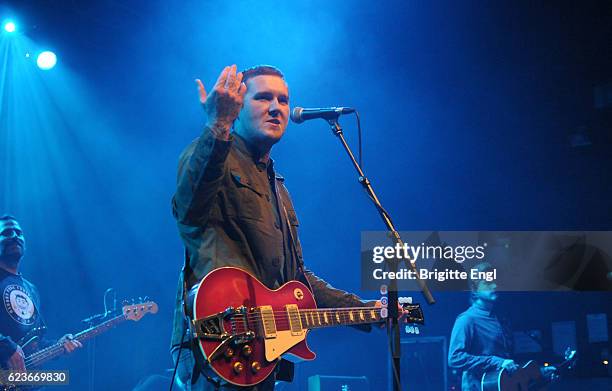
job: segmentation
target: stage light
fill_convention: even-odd
[[[38,55],[37,60],[37,64],[40,69],[44,70],[48,70],[52,68],[56,65],[57,59],[56,55],[53,52],[49,51],[43,51]]]
[[[7,21],[4,25],[4,30],[9,33],[12,33],[16,31],[16,27],[15,23],[11,21]]]

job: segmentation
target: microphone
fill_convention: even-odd
[[[327,120],[334,119],[341,115],[355,112],[355,109],[350,107],[340,107],[318,108],[308,108],[296,107],[292,110],[291,117],[290,115],[292,121],[298,124],[311,119],[319,118]]]

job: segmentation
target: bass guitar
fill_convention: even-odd
[[[209,371],[212,376],[218,376],[232,384],[240,386],[253,386],[264,380],[272,372],[282,356],[294,361],[313,360],[315,356],[306,343],[306,336],[309,330],[324,327],[381,323],[385,321],[386,308],[367,307],[347,308],[318,308],[313,295],[307,286],[298,281],[291,281],[274,290],[270,290],[253,276],[239,268],[223,267],[210,272],[192,291],[191,302],[192,334],[197,340],[197,349],[206,363],[204,370]],[[403,317],[410,323],[424,324],[423,314],[419,305],[403,304]]]
[[[141,302],[141,303],[126,305],[122,306],[122,313],[107,320],[95,326],[86,329],[74,335],[73,339],[81,342],[97,336],[103,333],[117,325],[127,320],[134,321],[138,321],[144,316],[149,313],[154,314],[158,312],[158,307],[156,303],[152,301]],[[58,342],[56,343],[26,355],[24,359],[26,370],[31,370],[38,367],[52,359],[60,356],[66,353],[63,343]],[[25,352],[31,351],[40,339],[39,335],[32,336],[31,333],[22,338],[18,343]],[[11,384],[0,384],[0,390],[5,391],[12,391],[26,389],[29,387],[17,387]]]
[[[575,363],[576,357],[576,350],[572,350],[568,348],[565,352],[565,361],[556,366],[556,372],[554,377],[548,378],[542,377],[541,367],[534,361],[529,361],[511,375],[505,368],[498,371],[490,371],[483,374],[481,381],[481,391],[544,391],[553,378],[558,378],[560,371],[571,369]]]
[[[99,335],[103,333],[122,322],[129,320],[134,321],[138,321],[144,316],[149,313],[154,314],[158,312],[158,307],[156,303],[152,301],[148,301],[135,304],[123,305],[121,314],[113,317],[95,326],[86,329],[74,335],[73,339],[81,342]],[[32,369],[36,368],[50,360],[66,353],[62,343],[58,342],[39,350],[36,350],[28,354],[27,352],[33,350],[32,346],[35,346],[40,339],[40,335],[31,335],[37,334],[36,330],[34,333],[30,333],[21,339],[18,343],[27,354],[24,360],[26,369]]]

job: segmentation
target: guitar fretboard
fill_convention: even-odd
[[[304,310],[299,310],[299,316],[303,329],[310,329],[346,325],[368,324],[381,322],[385,319],[381,317],[381,308],[371,307],[354,307],[352,308],[331,308]],[[289,311],[290,323],[292,317],[297,321],[296,315]]]
[[[34,353],[26,357],[25,362],[25,368],[31,368],[36,367],[44,363],[65,353],[65,350],[63,344],[58,342]],[[81,342],[96,336],[104,332],[118,324],[126,320],[126,315],[121,314],[100,324],[82,331],[75,335],[74,334],[74,339]]]

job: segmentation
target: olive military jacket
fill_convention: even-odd
[[[284,184],[284,179],[275,173],[271,159],[266,162],[258,160],[241,137],[232,133],[229,140],[222,140],[215,137],[207,127],[201,136],[192,142],[181,155],[179,162],[176,193],[173,199],[173,211],[189,262],[188,287],[193,287],[207,274],[215,269],[226,266],[239,267],[256,276],[263,284],[272,289],[290,280],[307,278],[319,307],[340,307],[361,306],[365,304],[356,296],[332,287],[307,269],[301,274],[299,265],[303,264],[302,252],[297,233],[299,223],[289,194]],[[186,328],[182,304],[182,275],[179,280],[172,339],[172,347],[179,345]]]

